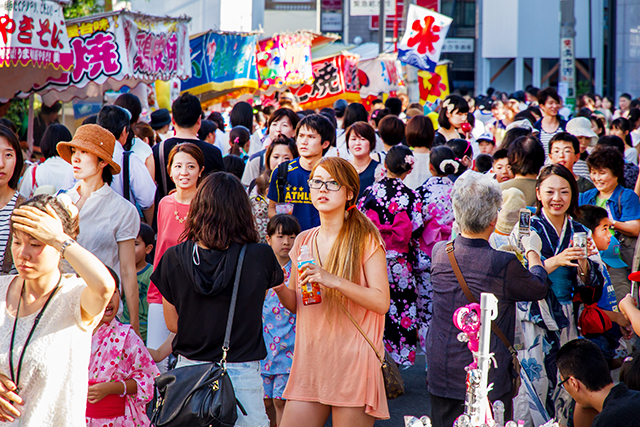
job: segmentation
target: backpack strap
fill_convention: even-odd
[[[286,188],[288,184],[287,179],[289,162],[283,162],[278,166],[277,173],[276,181],[277,191],[277,203],[285,203]]]
[[[161,180],[163,184],[163,190],[165,194],[168,194],[167,181],[167,166],[165,160],[165,152],[164,148],[165,144],[165,140],[162,140],[159,145],[159,152],[158,150],[159,158],[159,165],[161,177]]]
[[[132,202],[131,198],[130,183],[130,158],[133,151],[124,151],[123,156],[123,197],[128,201]]]

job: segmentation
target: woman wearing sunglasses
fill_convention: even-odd
[[[414,364],[417,342],[417,331],[419,327],[417,311],[417,294],[415,277],[420,269],[416,250],[423,228],[422,206],[419,196],[402,182],[412,170],[414,162],[412,151],[406,146],[399,145],[391,148],[385,159],[387,176],[369,188],[359,202],[358,207],[379,229],[386,246],[386,256],[391,302],[385,325],[384,340],[385,346],[398,365],[410,366]]]
[[[298,269],[292,269],[288,288],[283,285],[274,288],[284,306],[297,316],[295,351],[290,377],[283,396],[287,401],[280,427],[304,426],[323,427],[330,414],[335,427],[373,426],[375,419],[388,419],[389,415],[380,362],[374,351],[352,322],[356,322],[371,341],[379,354],[384,354],[383,337],[385,314],[389,308],[389,286],[387,281],[385,255],[378,229],[355,206],[359,189],[359,177],[354,167],[344,159],[326,156],[313,168],[308,182],[311,200],[320,217],[320,226],[303,232],[298,236],[290,253],[291,258],[295,263],[304,245],[315,258],[314,264],[307,264],[299,275]],[[310,282],[320,284],[322,302],[304,306],[301,291]]]

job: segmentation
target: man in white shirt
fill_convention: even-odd
[[[124,191],[124,169],[123,165],[125,156],[124,145],[126,143],[129,132],[130,115],[129,111],[121,107],[113,105],[107,105],[102,108],[97,118],[97,124],[110,131],[119,143],[115,144],[113,156],[113,160],[121,166],[123,172],[113,176],[113,181],[111,186],[114,191],[135,205],[137,204],[143,212],[146,222],[151,224],[153,220],[154,204],[154,199],[156,186],[143,161],[137,155],[129,155],[129,194],[125,196]]]

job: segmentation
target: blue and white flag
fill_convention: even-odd
[[[398,59],[403,62],[425,71],[434,72],[437,64],[439,60],[445,37],[453,19],[423,7],[412,4],[409,7],[407,18],[407,29],[398,47]]]

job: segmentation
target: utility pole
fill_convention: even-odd
[[[385,0],[380,0],[379,24],[379,53],[383,53],[384,51],[385,40],[386,30],[385,5]]]
[[[560,71],[559,94],[564,98],[565,106],[573,112],[576,102],[575,69],[575,29],[574,0],[560,0],[560,17],[561,21],[560,30]]]

